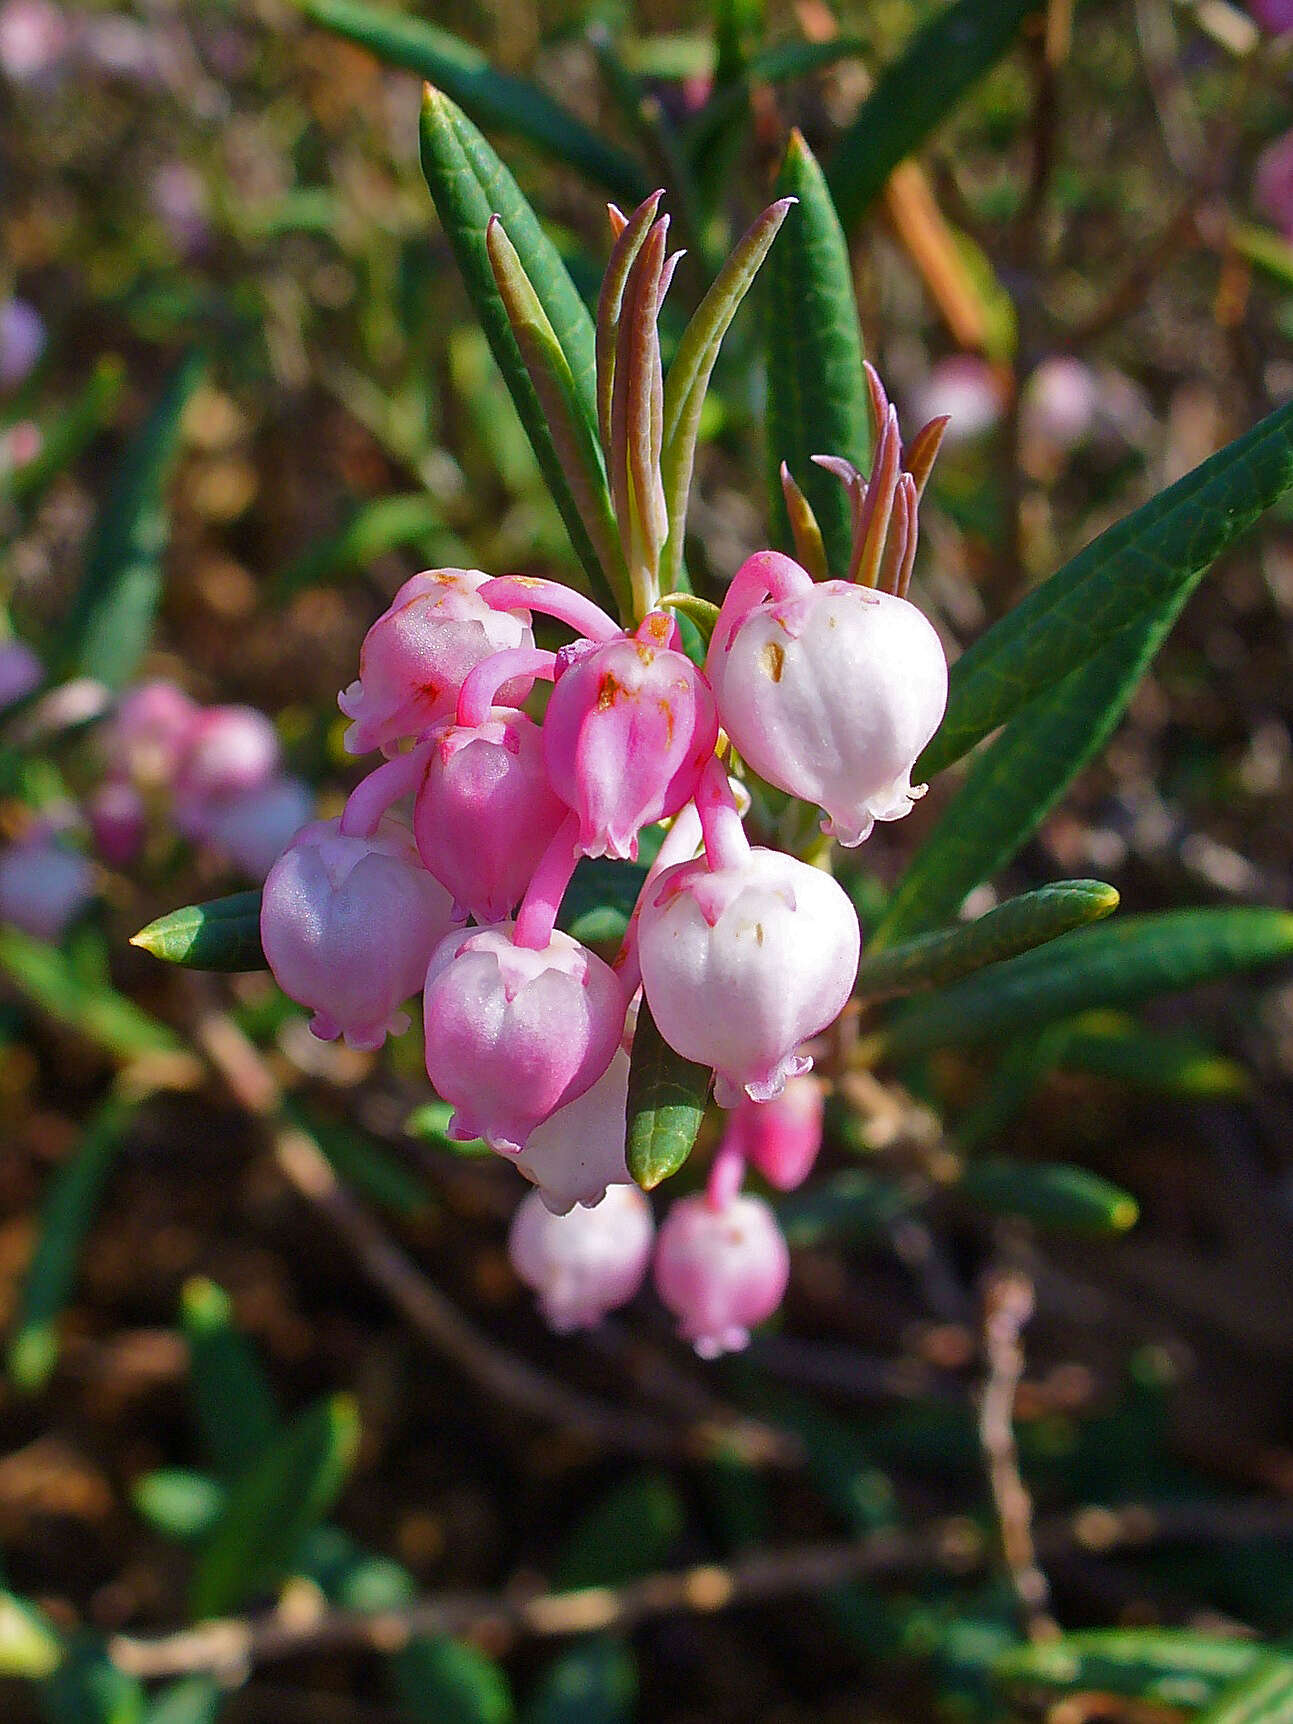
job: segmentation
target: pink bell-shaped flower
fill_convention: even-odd
[[[699,775],[713,753],[719,727],[714,698],[703,676],[685,655],[668,645],[675,625],[660,612],[649,615],[636,634],[571,653],[559,675],[544,718],[543,735],[548,774],[555,791],[580,818],[579,844],[586,855],[636,859],[640,829],[676,812],[694,796]]]
[[[195,812],[213,802],[263,786],[278,772],[282,750],[276,730],[266,715],[254,707],[243,705],[215,706],[201,713],[193,729],[176,780],[176,801]]]
[[[524,714],[498,706],[481,725],[450,725],[431,738],[424,777],[414,804],[413,828],[421,860],[451,892],[459,908],[483,923],[498,923],[513,912],[567,812],[547,782],[540,728]]]
[[[125,693],[103,732],[102,745],[111,773],[127,776],[144,790],[171,786],[192,743],[203,715],[200,707],[171,682],[158,679],[139,686]]]
[[[638,951],[644,989],[654,1019],[665,1040],[684,1057],[716,1068],[715,1097],[721,1106],[734,1106],[743,1092],[759,1102],[779,1095],[787,1079],[808,1070],[811,1062],[795,1051],[834,1020],[850,995],[861,947],[858,920],[846,893],[830,875],[781,852],[756,847],[730,865],[711,870],[703,858],[666,869],[646,891],[640,912]]]
[[[261,933],[265,956],[283,992],[315,1012],[309,1028],[323,1041],[342,1035],[351,1046],[362,1049],[380,1048],[388,1032],[399,1033],[410,1021],[400,1008],[420,987],[430,955],[451,926],[451,901],[445,889],[420,865],[407,832],[387,821],[372,838],[342,835],[336,820],[308,826],[269,871],[262,898]]]
[[[811,1075],[790,1078],[780,1096],[765,1102],[755,1102],[744,1096],[733,1113],[740,1150],[774,1188],[783,1192],[796,1189],[809,1175],[820,1150],[823,1130],[824,1093],[820,1082]]]
[[[65,848],[46,835],[27,838],[0,851],[0,919],[41,940],[57,941],[91,900],[95,889],[93,867],[83,855]]]
[[[863,841],[876,820],[894,820],[907,813],[922,790],[911,785],[911,768],[940,723],[947,700],[947,662],[937,633],[917,607],[893,594],[837,580],[812,585],[804,575],[805,589],[758,605],[731,628],[716,628],[708,663],[723,725],[743,758],[769,783],[828,812],[824,830],[848,847]]]
[[[769,1205],[757,1196],[734,1195],[717,1207],[702,1193],[675,1201],[659,1230],[654,1262],[654,1280],[661,1300],[679,1320],[679,1334],[708,1360],[748,1345],[750,1328],[775,1312],[784,1297],[789,1275],[789,1253],[785,1239]]]
[[[512,1154],[524,1149],[532,1132],[550,1116],[589,1090],[608,1068],[622,1035],[626,1006],[622,985],[610,967],[571,937],[555,929],[540,949],[515,944],[511,923],[461,931],[443,940],[430,959],[424,997],[427,1072],[437,1092],[455,1108],[448,1135],[462,1142],[483,1136],[493,1148]]]
[[[632,1182],[626,1163],[627,1097],[629,1057],[620,1047],[602,1077],[580,1097],[555,1112],[532,1132],[524,1150],[516,1158],[516,1166],[537,1188],[542,1202],[555,1215],[566,1215],[576,1204],[591,1208],[601,1203],[609,1187]]]
[[[548,1325],[559,1334],[595,1326],[606,1313],[631,1301],[641,1285],[649,1262],[654,1231],[650,1204],[636,1185],[612,1185],[597,1206],[573,1208],[568,1213],[554,1214],[545,1206],[540,1192],[530,1192],[517,1207],[509,1232],[508,1253],[517,1277],[537,1293],[540,1310]]]
[[[387,611],[370,628],[361,647],[359,678],[339,695],[340,710],[354,721],[345,735],[347,752],[357,755],[420,734],[453,714],[461,684],[472,669],[497,651],[534,646],[528,611],[493,610],[477,592],[488,577],[480,571],[448,568],[421,572],[399,589]],[[520,704],[533,684],[530,677],[519,677],[505,684],[497,697],[502,704]]]

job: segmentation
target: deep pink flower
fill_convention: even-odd
[[[463,1142],[482,1136],[497,1150],[519,1152],[542,1122],[591,1088],[607,1069],[622,1035],[626,1004],[621,984],[610,967],[571,937],[556,930],[542,950],[515,944],[510,923],[461,931],[444,939],[430,958],[424,1000],[427,1072],[437,1092],[455,1108],[448,1135]]]
[[[679,1318],[679,1333],[705,1359],[745,1348],[751,1327],[773,1314],[783,1299],[789,1277],[789,1251],[771,1208],[761,1198],[737,1194],[716,1208],[703,1193],[675,1201],[659,1230],[654,1262],[654,1280],[662,1302]]]
[[[580,1097],[555,1112],[532,1132],[524,1150],[515,1158],[518,1169],[537,1187],[543,1204],[555,1215],[565,1214],[577,1204],[588,1207],[599,1205],[609,1187],[631,1182],[625,1159],[629,1058],[622,1048],[616,1051],[606,1072]]]
[[[497,651],[534,645],[528,612],[493,610],[477,592],[488,577],[476,570],[442,569],[421,572],[403,585],[384,614],[370,628],[361,649],[359,678],[338,696],[341,710],[353,720],[344,740],[347,751],[356,755],[417,735],[453,715],[460,687],[471,670]],[[532,684],[527,676],[505,684],[498,697],[501,704],[520,704]]]
[[[419,989],[432,951],[452,925],[449,893],[420,865],[408,833],[388,822],[372,837],[342,836],[337,820],[308,826],[269,871],[262,898],[261,933],[266,959],[285,994],[314,1011],[310,1029],[324,1041],[343,1035],[350,1045],[363,1049],[380,1048],[388,1032],[399,1033],[409,1022],[398,1008]]]
[[[97,852],[105,863],[114,868],[125,868],[135,861],[143,847],[147,830],[147,816],[141,793],[130,780],[110,778],[102,782],[86,800],[85,813]]]
[[[740,1151],[776,1189],[787,1192],[800,1186],[811,1171],[822,1143],[824,1095],[820,1082],[811,1075],[790,1078],[780,1096],[758,1104],[745,1096],[738,1104],[733,1116]]]
[[[558,1216],[545,1207],[538,1191],[524,1197],[513,1218],[508,1241],[509,1256],[517,1276],[537,1293],[540,1309],[549,1326],[560,1334],[596,1325],[607,1312],[630,1302],[642,1284],[650,1258],[654,1228],[649,1202],[635,1185],[612,1185],[594,1208],[578,1207]]]

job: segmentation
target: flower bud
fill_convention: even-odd
[[[93,868],[85,857],[42,836],[14,843],[0,852],[0,919],[39,939],[56,942],[93,898]]]
[[[102,746],[112,774],[126,775],[144,790],[171,785],[192,742],[202,715],[200,707],[171,682],[157,679],[128,691],[122,698],[103,733]]]
[[[147,815],[140,791],[127,779],[108,779],[99,785],[87,799],[84,810],[98,855],[110,868],[125,868],[135,861],[144,844],[147,830]]]
[[[433,738],[425,776],[414,805],[413,828],[422,861],[451,892],[459,908],[483,923],[498,923],[512,913],[567,812],[550,787],[544,767],[542,737],[538,726],[522,713],[496,707],[485,724],[447,727]]]
[[[541,1201],[555,1215],[565,1215],[577,1204],[590,1208],[600,1204],[609,1187],[632,1182],[626,1163],[627,1101],[629,1056],[618,1048],[606,1072],[580,1097],[555,1112],[532,1132],[524,1150],[516,1159],[516,1167],[537,1187]]]
[[[679,1320],[680,1337],[691,1342],[700,1356],[709,1359],[747,1346],[750,1328],[776,1311],[784,1297],[789,1275],[788,1246],[769,1205],[758,1197],[738,1194],[716,1209],[702,1193],[675,1201],[660,1228],[654,1260],[654,1282],[662,1301]]]
[[[711,654],[710,667],[722,722],[742,757],[770,784],[827,810],[823,830],[848,847],[861,843],[877,820],[894,820],[907,813],[921,792],[910,785],[911,768],[940,723],[947,699],[947,663],[935,629],[914,605],[891,594],[839,581],[827,581],[797,596],[758,605]]]
[[[765,1102],[755,1102],[744,1096],[735,1111],[740,1150],[771,1185],[781,1191],[790,1191],[802,1184],[812,1169],[821,1147],[825,1096],[820,1082],[810,1075],[790,1078],[780,1096]]]
[[[200,812],[206,804],[262,787],[278,772],[282,750],[276,730],[264,713],[247,705],[214,706],[198,715],[176,780],[176,798],[200,820]]]
[[[483,1136],[494,1148],[512,1154],[524,1149],[532,1132],[552,1114],[589,1090],[606,1071],[622,1035],[626,1005],[621,984],[609,966],[565,933],[554,931],[546,948],[535,950],[514,944],[511,924],[457,932],[440,942],[427,968],[424,1007],[427,1072],[437,1092],[456,1109],[447,1134],[460,1142]]]
[[[702,859],[666,869],[643,895],[638,944],[644,990],[655,1022],[665,1040],[684,1057],[716,1068],[715,1097],[721,1106],[734,1106],[743,1092],[760,1102],[779,1095],[787,1079],[808,1070],[811,1062],[795,1051],[834,1020],[850,995],[861,945],[857,917],[847,896],[831,876],[776,850],[753,848],[744,862],[711,871]]]
[[[344,738],[347,751],[356,755],[421,733],[452,715],[461,685],[472,669],[499,650],[534,646],[527,612],[492,610],[476,590],[489,578],[478,570],[450,569],[420,572],[402,586],[386,612],[370,627],[361,649],[359,678],[338,696],[339,708],[353,721]],[[504,684],[497,697],[501,704],[518,705],[533,686],[530,678],[516,678]]]
[[[559,1334],[596,1325],[606,1313],[631,1301],[642,1284],[649,1260],[654,1229],[650,1205],[636,1185],[612,1185],[595,1207],[578,1207],[558,1216],[545,1207],[539,1192],[530,1192],[517,1207],[509,1232],[508,1253],[517,1277],[537,1293],[540,1310],[548,1325]]]
[[[580,817],[580,846],[586,855],[636,859],[640,829],[678,811],[694,794],[700,773],[714,751],[718,724],[714,698],[705,679],[685,655],[664,645],[673,625],[659,613],[652,613],[639,630],[637,638],[614,640],[570,658],[559,676],[544,717],[543,736],[548,775],[556,792]]]
[[[324,1041],[343,1035],[351,1046],[362,1049],[380,1048],[388,1031],[399,1033],[409,1022],[399,1007],[419,989],[431,952],[452,925],[450,895],[419,863],[407,833],[386,821],[372,838],[343,836],[336,820],[308,826],[269,871],[262,898],[261,935],[266,958],[283,992],[315,1012],[309,1028]]]

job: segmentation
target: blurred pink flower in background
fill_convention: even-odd
[[[1286,238],[1293,242],[1293,129],[1267,146],[1258,159],[1254,181],[1254,201],[1260,212],[1271,220]],[[1289,27],[1293,27],[1293,5],[1286,7],[1289,15]]]
[[[1293,29],[1293,0],[1250,0],[1249,8],[1256,22],[1272,34],[1280,34]]]
[[[47,0],[8,0],[0,9],[0,70],[17,83],[39,82],[57,69],[70,38],[69,26],[63,12]]]
[[[22,383],[37,363],[46,343],[46,333],[43,321],[34,307],[22,299],[12,298],[0,305],[0,388],[11,389]]]
[[[1007,405],[1008,386],[1001,372],[978,354],[960,353],[937,360],[928,374],[911,392],[907,410],[914,422],[924,424],[937,417],[947,416],[949,423],[942,442],[945,448],[970,442],[991,430],[999,423]]]

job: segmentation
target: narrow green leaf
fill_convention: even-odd
[[[483,1138],[460,1142],[448,1137],[447,1129],[454,1110],[451,1104],[439,1100],[420,1106],[411,1113],[403,1125],[407,1134],[436,1149],[461,1156],[476,1156],[493,1153]]]
[[[697,438],[707,388],[724,337],[793,203],[785,196],[762,213],[734,249],[687,325],[665,382],[662,468],[669,528],[661,569],[661,580],[666,589],[677,585],[682,570],[687,507],[693,473]]]
[[[1258,1669],[1222,1694],[1203,1715],[1200,1724],[1287,1724],[1293,1716],[1293,1659],[1281,1656],[1268,1656]]]
[[[480,126],[509,132],[522,137],[602,186],[616,199],[633,205],[647,195],[643,172],[633,159],[587,126],[535,84],[497,71],[482,52],[436,24],[351,0],[296,0],[314,22],[363,47],[387,63],[405,68],[442,90]]]
[[[1137,1222],[1140,1208],[1133,1196],[1084,1168],[1063,1164],[1021,1163],[1000,1159],[968,1161],[954,1188],[968,1199],[995,1214],[1020,1217],[1043,1227],[1078,1234],[1105,1235],[1125,1232]]]
[[[883,188],[895,166],[915,151],[951,112],[970,87],[1010,49],[1026,16],[1040,9],[1040,0],[955,0],[917,33],[900,57],[885,70],[872,93],[837,143],[829,164],[829,182],[845,229],[850,232]]]
[[[888,1236],[894,1224],[910,1213],[914,1202],[898,1183],[860,1168],[850,1168],[824,1181],[816,1181],[777,1202],[777,1215],[788,1242],[794,1247],[812,1247],[827,1243],[873,1243]]]
[[[296,594],[327,583],[343,573],[362,568],[394,550],[410,546],[424,550],[445,525],[443,508],[438,500],[422,492],[375,499],[357,507],[339,531],[308,547],[297,559],[278,572],[268,584],[267,597],[275,604],[283,604]]]
[[[61,1661],[63,1654],[61,1641],[44,1615],[36,1606],[6,1590],[0,1590],[0,1677],[40,1680],[52,1674]]]
[[[298,1104],[289,1102],[284,1111],[313,1138],[338,1174],[344,1181],[393,1214],[409,1218],[424,1213],[428,1207],[429,1195],[424,1181],[387,1148],[348,1124],[331,1121]]]
[[[205,371],[204,355],[193,352],[176,368],[156,406],[130,443],[96,522],[81,584],[74,599],[56,659],[64,672],[90,676],[116,689],[128,683],[150,641],[163,580],[162,560],[169,530],[165,491],[179,449],[182,416]]]
[[[523,1724],[631,1724],[637,1693],[636,1661],[630,1648],[608,1637],[596,1635],[574,1646],[547,1669],[530,1704],[523,1713]]]
[[[179,1051],[180,1042],[167,1027],[147,1015],[123,995],[80,974],[62,951],[8,927],[0,927],[0,970],[23,995],[52,1018],[123,1060],[151,1053]]]
[[[267,969],[260,937],[261,891],[254,889],[174,910],[150,923],[133,936],[130,943],[163,961],[194,969],[227,972],[241,972]]]
[[[510,1688],[502,1667],[468,1642],[448,1638],[415,1640],[389,1660],[396,1696],[412,1724],[510,1724],[515,1714]]]
[[[1142,626],[1145,612],[1171,617],[1215,559],[1293,485],[1293,403],[1288,403],[1104,533],[1008,613],[966,651],[952,668],[948,709],[940,729],[917,764],[914,776],[928,778],[965,754],[976,743],[1113,642],[1128,625]]]
[[[101,1645],[87,1636],[73,1644],[59,1668],[43,1683],[40,1692],[41,1705],[49,1724],[143,1724],[146,1708],[145,1691],[136,1680],[117,1669],[110,1661]]]
[[[25,1275],[7,1358],[10,1379],[22,1392],[34,1393],[44,1385],[58,1358],[58,1321],[73,1289],[84,1240],[94,1220],[99,1201],[138,1105],[114,1093],[102,1104],[89,1123],[75,1152],[56,1172],[44,1197],[33,1257]]]
[[[633,1041],[628,1089],[627,1163],[634,1180],[647,1192],[678,1171],[691,1152],[702,1123],[712,1075],[709,1069],[684,1059],[664,1042],[644,998],[640,1009]]]
[[[270,1384],[250,1343],[235,1325],[231,1300],[221,1287],[204,1278],[193,1278],[184,1285],[181,1298],[181,1319],[190,1354],[190,1382],[198,1424],[207,1456],[222,1480],[229,1482],[242,1476],[279,1436],[281,1421]]]
[[[1069,1692],[1105,1692],[1153,1704],[1195,1710],[1209,1705],[1228,1687],[1266,1665],[1268,1649],[1247,1639],[1214,1637],[1182,1629],[1132,1628],[1076,1632],[1054,1641],[1013,1646],[994,1662],[993,1679],[1007,1688],[1026,1686]]]
[[[1006,901],[970,923],[921,936],[874,954],[863,953],[856,984],[859,996],[874,1000],[947,984],[988,965],[1005,960],[1110,914],[1118,906],[1119,894],[1113,887],[1091,879],[1057,882]]]
[[[1185,599],[1181,594],[1170,612],[1142,613],[1142,621],[1116,635],[1104,648],[1013,718],[1000,735],[972,764],[965,782],[902,877],[879,926],[872,933],[872,950],[877,951],[953,916],[969,891],[1011,860],[1082,769],[1102,751]]]
[[[1080,930],[955,984],[931,998],[903,1007],[883,1033],[887,1053],[901,1060],[940,1046],[978,1044],[1025,1032],[1095,1006],[1125,1005],[1293,956],[1293,913],[1258,907],[1159,912],[1117,919],[1107,925]]]
[[[15,502],[28,507],[38,499],[57,476],[66,470],[110,421],[121,398],[125,380],[124,364],[116,355],[106,356],[97,361],[79,397],[61,410],[55,419],[41,428],[41,449],[34,458],[4,476],[0,486]]]
[[[197,1564],[192,1591],[193,1615],[203,1619],[227,1614],[278,1584],[288,1573],[308,1532],[321,1520],[341,1492],[358,1450],[359,1420],[352,1398],[339,1394],[306,1410],[284,1430],[232,1487],[225,1510]]]
[[[428,87],[424,98],[421,123],[422,166],[430,192],[472,302],[595,597],[612,608],[615,602],[610,580],[585,529],[577,502],[569,490],[544,412],[521,355],[494,278],[486,247],[486,231],[492,216],[498,215],[519,257],[570,368],[574,394],[589,425],[596,425],[594,325],[561,259],[513,179],[480,133],[441,91]]]
[[[1152,1030],[1126,1014],[1105,1011],[1084,1014],[1067,1027],[1057,1062],[1064,1070],[1117,1080],[1147,1089],[1198,1098],[1231,1099],[1248,1094],[1252,1085],[1244,1068],[1192,1036]]]
[[[552,1568],[552,1584],[556,1590],[573,1590],[594,1586],[618,1586],[663,1566],[684,1530],[686,1517],[683,1503],[668,1476],[655,1471],[641,1471],[618,1484],[589,1509],[566,1540]]]
[[[210,1678],[198,1676],[183,1679],[169,1686],[153,1698],[145,1715],[144,1724],[216,1724],[225,1696],[224,1691]]]
[[[757,85],[776,85],[827,69],[841,61],[861,55],[864,45],[858,37],[841,36],[826,42],[810,42],[792,39],[761,50],[748,58],[736,79],[721,85],[717,83],[706,103],[683,128],[682,139],[687,155],[699,171],[705,167],[711,151],[721,147],[721,134],[745,113],[751,88]]]
[[[971,1107],[956,1120],[955,1137],[958,1147],[971,1153],[995,1142],[1010,1123],[1025,1109],[1037,1090],[1057,1065],[1069,1031],[1066,1022],[1047,1023],[1034,1033],[1021,1032],[1007,1042],[984,1089]]]
[[[198,1541],[210,1532],[225,1509],[228,1491],[220,1482],[205,1474],[179,1468],[157,1470],[143,1476],[131,1488],[131,1499],[137,1511],[153,1529],[164,1537],[183,1543]]]
[[[851,527],[848,499],[839,481],[810,462],[815,453],[844,457],[865,473],[870,460],[870,424],[862,345],[847,244],[822,171],[800,134],[793,132],[775,187],[777,198],[795,197],[799,203],[788,214],[768,267],[767,382],[767,456],[774,538],[787,550],[793,541],[778,470],[783,460],[807,497],[822,531],[830,571],[841,577],[850,565]]]

